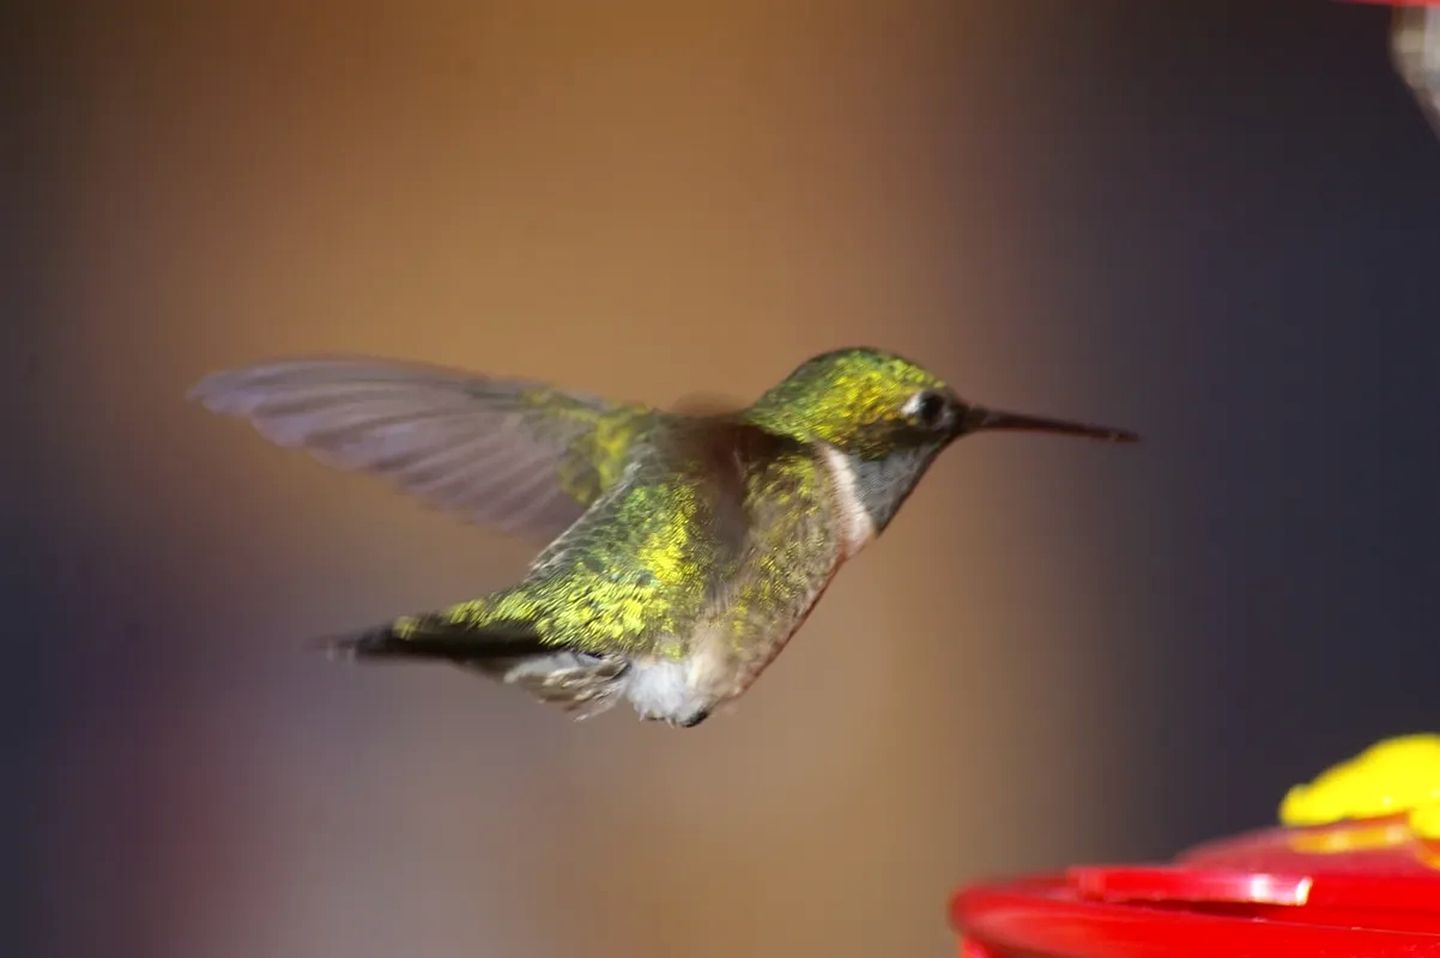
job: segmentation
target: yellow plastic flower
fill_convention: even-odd
[[[1319,826],[1345,820],[1374,818],[1411,812],[1411,828],[1422,837],[1440,838],[1440,734],[1422,733],[1383,740],[1353,758],[1329,768],[1310,783],[1293,786],[1282,800],[1279,819],[1287,826]]]

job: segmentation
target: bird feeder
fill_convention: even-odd
[[[1440,734],[1424,734],[1386,740],[1289,792],[1281,804],[1279,826],[1199,846],[1164,864],[1074,867],[1064,872],[974,885],[960,890],[951,901],[951,921],[960,937],[960,958],[1241,958],[1401,958],[1440,958]]]

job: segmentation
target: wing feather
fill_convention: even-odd
[[[492,378],[442,366],[357,358],[307,358],[268,363],[217,373],[204,379],[191,394],[214,412],[249,420],[263,436],[281,446],[303,449],[332,467],[375,473],[430,504],[513,533],[549,540],[573,523],[619,475],[634,443],[643,439],[659,413],[641,406],[613,403],[522,380]]]

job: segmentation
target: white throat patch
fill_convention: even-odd
[[[836,508],[841,557],[846,560],[854,555],[876,535],[875,523],[863,504],[853,467],[848,457],[835,447],[825,444],[820,447],[827,468],[831,476]]]

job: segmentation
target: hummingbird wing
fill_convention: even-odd
[[[214,412],[247,418],[260,433],[280,445],[303,448],[331,466],[379,474],[432,505],[511,533],[548,541],[572,524],[619,476],[634,444],[662,414],[645,407],[612,403],[521,380],[499,379],[439,366],[359,358],[314,358],[273,362],[210,375],[191,394]]]

